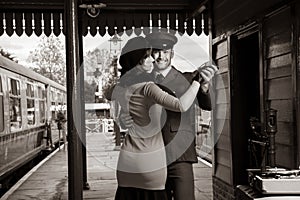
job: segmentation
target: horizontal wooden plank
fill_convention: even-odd
[[[215,88],[218,89],[228,88],[229,83],[228,80],[228,72],[224,72],[226,73],[220,73],[216,75],[215,76],[214,81],[215,79]]]
[[[290,8],[287,7],[286,9],[282,9],[280,12],[276,13],[265,20],[264,25],[264,34],[267,38],[271,36],[276,35],[281,32],[287,31],[291,31],[291,19]]]
[[[269,86],[268,97],[269,100],[273,100],[275,99],[280,100],[287,99],[291,99],[293,95],[292,94],[292,79],[289,75],[288,77],[278,78],[269,80],[268,82]]]
[[[280,122],[293,122],[293,104],[291,99],[286,99],[288,100],[272,100],[270,103],[270,107],[277,110],[277,121]]]
[[[268,72],[268,79],[272,79],[281,78],[289,76],[291,76],[292,72],[291,65],[288,65],[288,66],[276,68],[277,69],[270,69]]]
[[[214,131],[216,136],[224,135],[225,136],[229,137],[230,133],[229,130],[230,132],[230,120],[226,119],[220,120],[222,119],[215,119],[215,121],[213,123]]]
[[[231,143],[230,139],[227,135],[221,134],[218,139],[218,141],[215,146],[216,146],[216,149],[221,150],[228,151],[226,152],[231,152]]]
[[[227,89],[219,89],[215,91],[215,98],[216,104],[226,103],[230,103],[230,99],[229,90]]]
[[[230,151],[216,148],[214,150],[215,154],[216,158],[215,156],[215,161],[219,164],[223,165],[224,166],[230,167],[231,165],[231,155]]]
[[[229,167],[222,165],[218,163],[215,163],[215,176],[227,183],[232,184],[231,173],[231,169]]]
[[[271,37],[266,40],[266,57],[268,58],[273,57],[291,52],[292,45],[291,42],[291,32],[283,32],[278,35],[275,35]]]
[[[219,73],[229,72],[228,71],[228,67],[229,69],[228,62],[228,56],[225,56],[221,58],[217,60],[216,59],[216,64],[219,68]]]
[[[279,144],[276,144],[276,155],[275,153],[276,161],[276,165],[281,167],[293,169],[297,166],[294,166],[295,162],[293,158],[294,158],[294,152],[292,147],[290,146],[283,145]]]
[[[214,111],[215,117],[217,119],[229,119],[229,111],[230,109],[229,104],[217,104]]]
[[[270,69],[275,69],[284,67],[289,66],[290,66],[292,62],[292,58],[291,53],[287,53],[287,54],[282,55],[267,59],[267,67]]]
[[[293,146],[294,140],[295,140],[293,130],[293,123],[287,122],[277,122],[277,128],[278,130],[275,136],[275,140],[277,144],[281,144],[286,145]]]
[[[215,56],[213,58],[214,60],[218,60],[223,57],[228,55],[228,51],[227,46],[228,48],[227,41],[226,39],[225,41],[218,43],[212,47],[215,49]]]
[[[267,73],[268,79],[272,79],[281,77],[290,76],[291,74],[291,66],[292,62],[291,53],[287,53],[289,54],[286,54],[275,57],[268,59],[267,58],[268,75]]]

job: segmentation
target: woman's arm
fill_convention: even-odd
[[[192,83],[185,93],[179,98],[173,96],[164,91],[155,84],[151,82],[146,84],[144,88],[144,92],[145,96],[147,96],[151,97],[154,101],[156,103],[161,105],[167,109],[170,110],[177,112],[184,112],[188,110],[193,103],[196,96],[198,92],[200,86],[199,82],[195,81],[192,82]]]

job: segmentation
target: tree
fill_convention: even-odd
[[[35,67],[30,67],[32,70],[50,79],[63,85],[66,85],[66,68],[64,48],[59,38],[52,36],[49,37],[43,36],[40,41],[37,47],[34,51],[31,51],[27,59],[27,61],[32,63]]]
[[[0,46],[0,55],[1,55],[17,63],[18,63],[18,60],[14,57],[16,56],[14,56],[8,52],[6,51]]]

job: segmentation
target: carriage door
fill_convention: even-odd
[[[259,37],[258,32],[253,32],[231,37],[230,42],[231,66],[230,72],[231,104],[231,129],[232,139],[233,169],[234,185],[247,183],[247,174],[246,169],[252,167],[252,162],[248,150],[248,139],[251,133],[251,130],[249,121],[251,117],[256,117],[260,122],[260,86],[259,43]]]

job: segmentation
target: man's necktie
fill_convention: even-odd
[[[158,73],[155,77],[155,82],[159,84],[160,83],[163,81],[164,77],[162,74]]]

